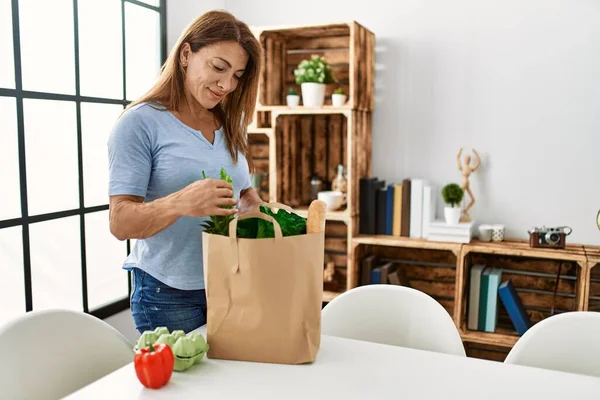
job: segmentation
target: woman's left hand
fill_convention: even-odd
[[[238,209],[240,214],[249,212],[253,211],[257,211],[260,205],[265,203],[258,195],[254,188],[249,188],[243,191],[242,191],[240,196],[240,200],[238,204]]]

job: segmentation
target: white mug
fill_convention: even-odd
[[[500,224],[498,224],[492,226],[492,240],[495,241],[502,241],[504,240],[505,230],[505,226]]]
[[[479,226],[479,240],[484,241],[491,241],[492,237],[492,234],[493,230],[492,225],[491,225],[484,224]]]
[[[322,191],[318,193],[318,200],[323,201],[326,205],[328,211],[333,211],[339,209],[345,202],[346,196],[343,192],[339,191]]]

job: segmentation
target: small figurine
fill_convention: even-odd
[[[334,274],[335,276],[335,263],[332,261],[326,262],[326,266],[324,270],[324,274],[323,278],[324,282],[331,282],[333,279]]]
[[[464,159],[464,167],[461,161],[461,157],[463,149],[461,147],[457,155],[457,160],[458,168],[462,175],[462,179],[461,186],[464,191],[468,194],[471,200],[468,205],[464,208],[463,212],[463,216],[461,217],[461,221],[466,222],[470,222],[471,218],[468,212],[470,208],[474,205],[475,199],[472,192],[470,188],[469,179],[470,175],[478,169],[481,163],[480,157],[475,149],[471,149],[475,155],[476,159],[475,164],[471,167],[471,155],[466,155]]]
[[[345,193],[347,192],[347,179],[345,175],[345,169],[343,165],[340,163],[337,167],[337,174],[332,183],[332,190],[335,191],[339,191]]]

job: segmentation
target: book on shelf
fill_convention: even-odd
[[[381,259],[376,255],[368,254],[360,261],[361,273],[360,286],[374,284],[389,284],[405,286],[409,287],[409,280],[404,269],[397,261]]]
[[[473,228],[475,224],[475,221],[467,222],[461,222],[457,224],[449,224],[442,220],[436,220],[429,223],[428,235],[427,239],[433,241],[439,241],[461,243],[468,243],[472,240],[473,234]]]
[[[497,325],[500,303],[505,308],[512,323],[518,334],[522,335],[533,325],[514,286],[510,280],[502,280],[503,269],[491,267],[481,264],[475,264],[470,268],[469,277],[469,291],[467,317],[467,329],[493,333],[496,329]]]
[[[360,285],[368,285],[371,281],[371,274],[373,269],[376,268],[379,262],[379,258],[375,255],[368,255],[363,258],[361,265],[361,276]]]
[[[376,193],[376,221],[375,234],[380,235],[386,235],[387,215],[387,198],[388,188],[384,186],[379,188]]]
[[[459,235],[463,234],[468,235],[472,235],[475,221],[467,222],[460,222],[457,224],[448,224],[445,220],[437,219],[429,222],[429,232],[437,234],[448,234],[452,235],[454,234]]]
[[[425,179],[413,178],[411,181],[410,214],[410,238],[422,238],[423,210],[423,189],[426,183]]]
[[[463,233],[462,225],[457,226],[457,232],[436,232],[436,221],[437,191],[436,187],[424,179],[416,178],[406,178],[399,182],[387,182],[376,177],[361,178],[359,186],[360,205],[359,210],[359,233],[369,235],[382,235],[417,238],[428,238],[430,233],[437,233],[432,236],[434,240],[454,241],[465,242],[463,237],[447,239],[439,235],[449,233],[453,235]]]
[[[392,235],[397,237],[401,236],[402,220],[402,216],[401,218],[403,212],[402,208],[403,202],[403,184],[395,184],[394,187],[393,205],[392,228]]]
[[[470,330],[478,330],[478,322],[479,310],[481,287],[481,282],[482,274],[486,266],[482,264],[477,264],[470,267],[469,294],[467,328]]]
[[[481,274],[480,287],[479,305],[477,331],[485,331],[485,325],[487,310],[487,295],[489,280],[489,276],[491,268],[486,266]]]
[[[411,179],[405,179],[401,182],[395,183],[385,181],[376,177],[370,177],[366,178],[361,178],[359,184],[359,234],[371,235],[409,236],[410,232],[410,193]]]
[[[488,332],[493,333],[496,329],[498,317],[498,290],[502,274],[502,269],[493,267],[485,267],[481,276],[480,289],[480,296],[478,318],[478,322],[477,326],[479,331]]]
[[[385,235],[393,235],[394,213],[394,206],[395,186],[397,186],[393,184],[389,184],[386,191],[385,210]]]
[[[370,284],[386,284],[390,281],[388,280],[389,275],[396,272],[397,265],[392,262],[385,262],[384,264],[376,267],[372,269],[371,273]]]
[[[389,274],[388,276],[388,280],[390,284],[408,287],[410,287],[409,282],[409,281],[406,274],[405,269],[400,266],[398,266],[395,272]]]
[[[436,192],[435,188],[432,184],[425,182],[423,189],[423,204],[422,227],[422,238],[428,239],[430,232],[430,226],[431,222],[435,221],[436,217]]]
[[[532,326],[532,322],[526,312],[521,300],[516,291],[511,281],[507,280],[500,284],[498,291],[500,298],[517,332],[522,335]]]
[[[362,234],[373,234],[370,231],[370,222],[369,218],[373,218],[373,215],[371,215],[371,210],[373,210],[374,204],[371,200],[371,196],[372,190],[374,183],[377,179],[376,177],[369,177],[367,178],[361,178],[359,182],[359,232]]]
[[[487,302],[487,308],[485,324],[485,331],[491,333],[495,332],[497,325],[499,300],[498,289],[501,281],[502,273],[502,269],[493,267],[488,277]]]
[[[361,178],[359,182],[359,194],[360,198],[359,215],[359,233],[363,234],[372,235],[377,234],[379,217],[378,210],[378,192],[385,187],[385,181],[381,180],[376,177],[369,177],[367,178]]]
[[[410,237],[410,225],[411,203],[411,193],[412,189],[411,185],[411,181],[409,178],[405,178],[402,182],[402,207],[400,212],[401,214],[401,237]]]

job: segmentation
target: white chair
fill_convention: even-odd
[[[402,286],[382,284],[371,284],[348,290],[332,300],[322,309],[322,333],[328,335],[425,350],[461,356],[467,356],[459,333],[450,315],[435,299],[420,291]]]
[[[519,339],[507,356],[504,362],[510,364],[514,364],[575,373],[600,377],[600,312],[568,312],[554,315],[540,321],[527,330]]]
[[[10,399],[57,399],[75,391],[121,367],[133,361],[133,347],[126,338],[111,326],[99,319],[83,312],[64,310],[46,310],[42,311],[31,311],[0,328],[0,393],[0,397]]]

